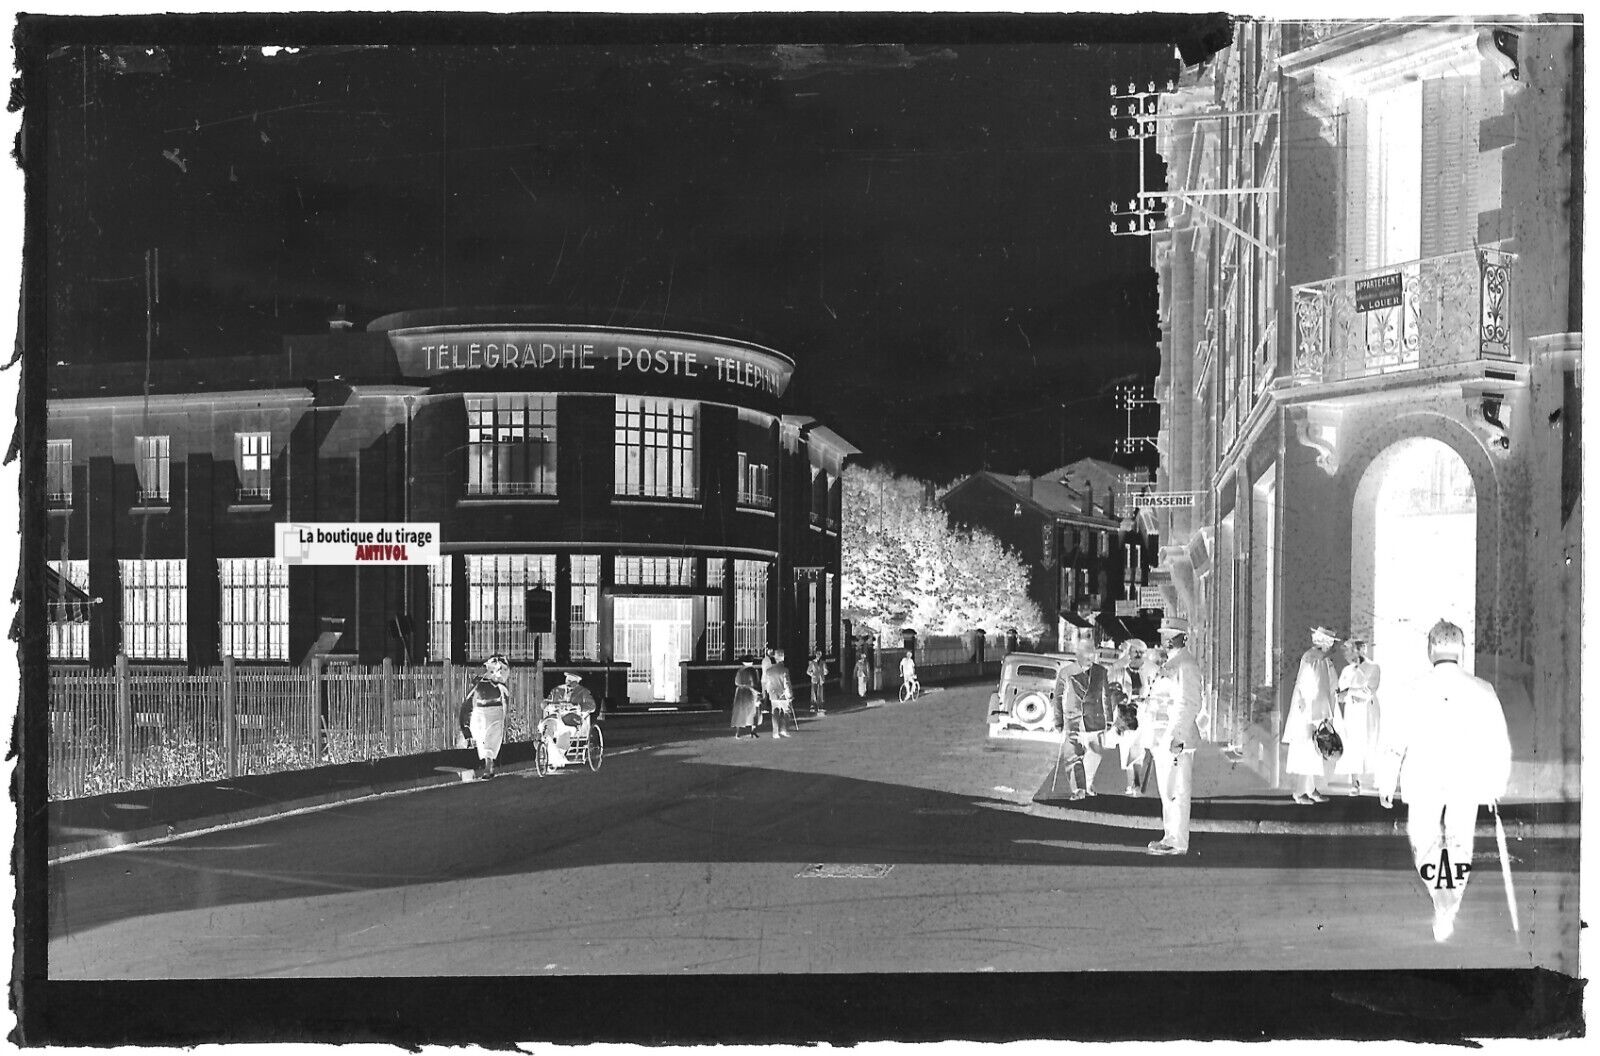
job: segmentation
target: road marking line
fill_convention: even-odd
[[[893,864],[867,864],[821,863],[810,866],[797,874],[795,878],[834,878],[879,879],[884,878],[893,868]]]

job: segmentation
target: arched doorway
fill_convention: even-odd
[[[1390,446],[1370,464],[1358,486],[1353,514],[1351,634],[1367,636],[1373,644],[1373,656],[1382,668],[1385,706],[1400,703],[1405,685],[1427,670],[1426,635],[1441,617],[1459,625],[1467,638],[1463,668],[1474,669],[1477,567],[1477,496],[1470,472],[1460,455],[1437,438],[1411,437]]]

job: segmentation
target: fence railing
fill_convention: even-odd
[[[58,665],[49,668],[49,797],[61,799],[269,773],[447,749],[459,743],[458,710],[471,669],[442,666],[313,666],[306,668],[262,667],[225,662],[221,667],[194,672],[137,667],[120,658],[113,670]],[[536,728],[540,693],[534,668],[514,668],[509,686],[512,699],[506,722],[506,741],[529,741]]]
[[[1294,338],[1292,383],[1298,385],[1327,383],[1513,356],[1510,338],[1511,278],[1515,255],[1482,248],[1408,262],[1383,269],[1293,287]]]

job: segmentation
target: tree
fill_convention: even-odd
[[[1022,560],[986,531],[959,532],[952,529],[943,510],[928,503],[926,484],[879,469],[849,467],[843,476],[843,574],[841,586],[843,614],[881,634],[909,626],[927,634],[957,634],[980,628],[993,635],[1013,628],[1028,638],[1043,632],[1043,617],[1027,595],[1028,571]]]

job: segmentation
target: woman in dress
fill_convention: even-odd
[[[1137,719],[1144,710],[1145,691],[1149,684],[1144,666],[1147,655],[1145,642],[1132,637],[1124,643],[1121,657],[1113,667],[1111,673],[1123,696],[1123,704],[1133,712],[1137,726],[1130,729],[1122,728],[1126,723],[1117,723],[1117,740],[1121,765],[1124,770],[1126,780],[1125,795],[1139,796],[1139,780],[1138,765],[1148,747],[1146,725]]]
[[[1337,690],[1341,713],[1336,725],[1343,743],[1343,750],[1334,769],[1334,774],[1349,777],[1352,785],[1348,795],[1357,796],[1362,793],[1362,777],[1376,771],[1379,722],[1379,708],[1376,694],[1380,681],[1381,673],[1378,665],[1367,659],[1367,642],[1358,638],[1352,638],[1343,646],[1347,664],[1339,674]]]
[[[1326,778],[1327,762],[1316,746],[1314,734],[1321,722],[1334,716],[1336,677],[1329,654],[1337,639],[1331,630],[1318,626],[1311,631],[1312,646],[1303,655],[1300,661],[1289,709],[1280,740],[1288,746],[1284,769],[1293,779],[1293,797],[1296,804],[1306,805],[1327,800],[1317,789],[1318,778]]]
[[[742,659],[741,666],[735,674],[734,683],[735,687],[730,719],[730,724],[734,729],[736,739],[747,734],[753,738],[760,736],[755,729],[758,718],[760,699],[758,687],[758,678],[753,659],[747,657]]]

